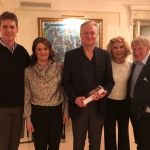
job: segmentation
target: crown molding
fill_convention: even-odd
[[[137,10],[139,11],[143,10],[141,11],[150,11],[150,5],[130,5],[129,7],[131,11]]]
[[[134,25],[134,20],[150,20],[150,5],[129,5],[130,17],[130,24],[133,25]]]

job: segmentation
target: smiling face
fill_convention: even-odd
[[[50,55],[50,51],[48,47],[46,47],[44,43],[38,43],[35,50],[35,53],[37,57],[37,61],[39,62],[40,61],[48,61],[49,55]]]
[[[15,21],[10,19],[5,19],[7,20],[2,20],[1,24],[0,25],[0,30],[2,37],[2,39],[3,43],[7,45],[8,43],[13,42],[14,42],[16,35],[17,32],[18,34],[18,27],[16,26],[16,22]]]
[[[94,45],[96,42],[96,40],[98,36],[97,30],[96,26],[92,25],[93,24],[89,25],[87,24],[83,26],[82,26],[80,34],[81,39],[83,47],[84,46],[94,46]]]
[[[133,44],[132,47],[133,55],[135,59],[137,62],[141,62],[146,56],[146,54],[147,56],[149,52],[149,48],[146,46],[142,44]]]
[[[117,43],[113,43],[112,52],[111,50],[113,58],[114,60],[123,59],[124,61],[125,53],[125,48],[123,42],[115,42]]]

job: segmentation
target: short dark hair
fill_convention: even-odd
[[[49,40],[43,37],[38,37],[33,41],[32,48],[31,62],[31,66],[34,66],[35,65],[37,61],[37,57],[35,51],[38,43],[42,43],[49,49],[50,53],[49,54],[49,58],[48,59],[52,61],[53,62],[54,62],[54,58],[55,54],[54,49],[53,51],[52,46]]]
[[[3,12],[0,16],[0,26],[3,20],[5,20],[10,19],[15,21],[17,28],[18,26],[18,20],[17,16],[13,13],[8,11]]]

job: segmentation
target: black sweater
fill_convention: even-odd
[[[24,102],[24,70],[30,63],[30,57],[24,47],[18,44],[17,45],[17,46],[13,53],[10,52],[7,47],[6,47],[1,44],[0,45],[0,107],[14,107],[23,106]]]

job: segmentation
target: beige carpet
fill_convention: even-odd
[[[69,121],[66,125],[66,141],[65,143],[61,143],[60,146],[60,150],[72,150],[72,134],[71,121]],[[21,143],[19,147],[19,150],[34,150],[34,146],[33,143]],[[130,146],[131,148],[129,149],[133,150],[136,150],[136,145],[134,143],[133,133],[131,125],[129,125],[130,141]],[[101,149],[102,150],[104,150],[104,137],[102,134]],[[88,150],[88,142],[86,139],[85,150]]]

